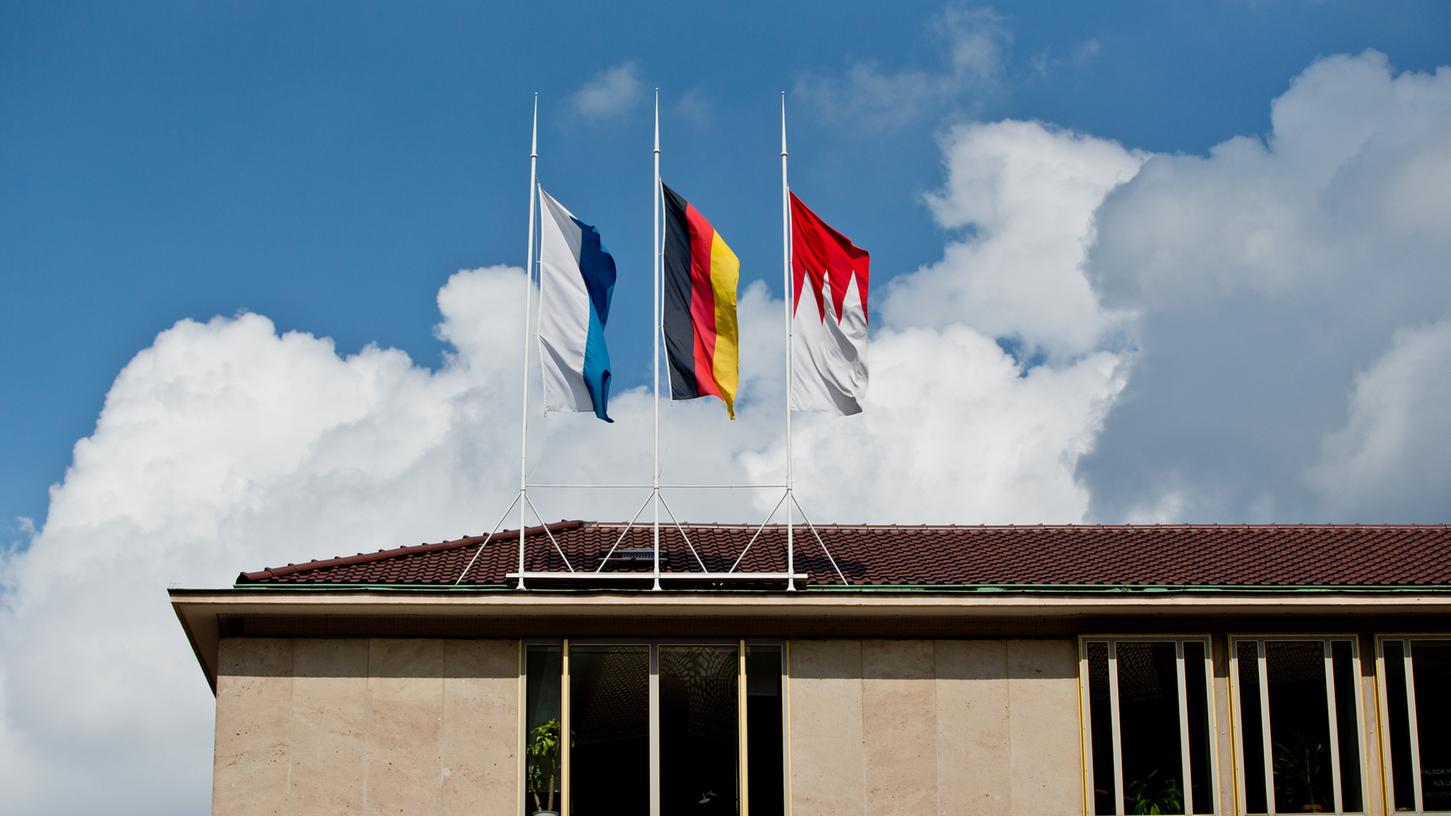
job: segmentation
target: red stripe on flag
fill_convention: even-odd
[[[686,214],[690,229],[691,259],[691,307],[692,321],[695,327],[694,365],[698,391],[702,395],[721,396],[719,386],[715,381],[713,363],[716,339],[715,306],[711,274],[712,245],[714,240],[714,230],[693,205],[687,205]]]

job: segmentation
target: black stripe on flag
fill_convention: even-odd
[[[693,399],[701,396],[694,366],[694,329],[691,317],[692,289],[692,252],[687,214],[688,202],[662,182],[665,214],[665,234],[663,250],[663,281],[664,291],[662,320],[669,367],[671,395],[676,400]]]

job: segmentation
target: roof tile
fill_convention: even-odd
[[[826,526],[816,528],[850,584],[861,586],[1218,586],[1241,587],[1354,586],[1417,587],[1451,585],[1451,527],[1444,525],[1230,525]],[[503,586],[518,562],[518,530],[497,532],[480,554],[486,537],[476,536],[242,573],[237,584],[453,585],[476,554],[480,555],[462,584]],[[566,568],[550,536],[578,571],[594,570],[614,543],[625,549],[651,547],[651,526],[568,521],[524,530],[528,571],[562,571]],[[709,572],[726,572],[740,556],[739,572],[783,572],[786,568],[786,527],[767,525],[748,549],[756,525],[691,524],[682,529]],[[809,574],[809,584],[840,583],[809,528],[796,526],[795,569]],[[679,529],[662,525],[659,537],[671,572],[695,571],[699,567]],[[611,561],[610,571],[648,571],[648,566]]]

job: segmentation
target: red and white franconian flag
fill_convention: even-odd
[[[792,192],[790,196],[793,286],[793,410],[830,412],[842,415],[860,414],[868,382],[866,361],[868,318],[869,253],[852,244],[851,240],[824,222]]]

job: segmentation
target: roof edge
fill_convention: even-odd
[[[458,549],[481,543],[496,538],[503,539],[519,535],[520,531],[515,529],[497,531],[485,536],[467,536],[457,539],[430,544],[410,545],[368,553],[361,553],[351,556],[342,556],[309,562],[240,573],[234,585],[238,586],[260,584],[271,578],[282,577],[306,571],[374,562],[405,555],[421,554]],[[574,529],[584,526],[585,522],[578,520],[565,520],[554,523],[524,528],[522,532],[525,537]]]
[[[1322,594],[1345,593],[1451,593],[1451,584],[1196,584],[1190,585],[1152,584],[816,584],[799,591],[803,594],[889,593],[970,593],[993,594],[1077,593],[1090,594],[1119,593],[1157,594],[1194,593]],[[463,584],[269,583],[238,584],[228,588],[169,589],[173,596],[202,592],[262,591],[273,592],[354,592],[358,591],[401,592],[485,593],[518,591],[512,583]],[[670,589],[666,593],[728,592],[732,594],[781,594],[779,589],[734,588],[728,590],[708,588]],[[530,593],[598,593],[603,589],[599,586],[569,588],[552,586],[546,589],[529,588]],[[654,590],[618,590],[654,595]]]

